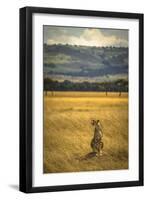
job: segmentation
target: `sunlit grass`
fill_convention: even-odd
[[[128,94],[123,92],[120,98],[118,93],[109,93],[106,98],[105,93],[89,92],[54,92],[53,95],[49,92],[47,96],[44,95],[44,173],[59,172],[68,172],[96,170],[103,170],[128,169]],[[80,159],[92,151],[90,145],[94,130],[91,124],[91,119],[99,119],[103,126],[104,138],[103,136],[104,144],[104,154],[99,158],[95,157],[85,160]]]

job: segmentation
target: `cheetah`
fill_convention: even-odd
[[[94,135],[91,141],[91,147],[94,153],[95,151],[96,155],[97,156],[102,156],[103,153],[102,150],[104,146],[102,139],[103,138],[103,134],[102,127],[100,121],[101,120],[92,120],[91,123],[92,126],[94,126]]]

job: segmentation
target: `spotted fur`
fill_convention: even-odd
[[[97,154],[98,155],[102,155],[102,150],[104,146],[102,139],[103,135],[102,128],[99,120],[92,120],[91,124],[94,126],[94,135],[91,141],[91,147],[94,153],[95,151]]]

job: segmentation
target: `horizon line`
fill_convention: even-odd
[[[109,45],[103,46],[94,46],[84,45],[70,44],[66,43],[68,44],[58,43],[51,44],[43,43],[43,45],[52,46],[58,46],[56,45],[65,46],[69,46],[82,47],[89,47],[94,48],[92,47],[99,48],[130,48],[127,46],[111,46],[113,45],[107,46]]]

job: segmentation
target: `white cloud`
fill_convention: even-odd
[[[109,35],[107,36],[103,34],[100,30],[101,29],[85,29],[82,34],[78,37],[78,36],[62,34],[57,36],[53,38],[49,38],[47,41],[48,44],[60,44],[58,43],[65,44],[77,45],[92,46],[128,46],[128,41],[124,39],[118,37],[114,35]]]

